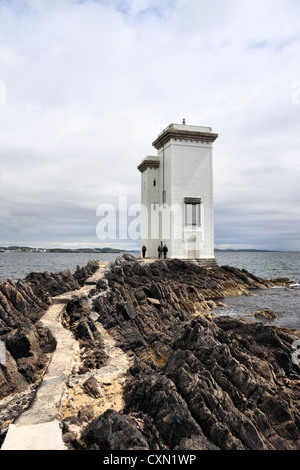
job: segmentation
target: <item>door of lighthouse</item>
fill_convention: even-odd
[[[196,239],[195,235],[187,240],[187,258],[190,259],[194,259],[198,256],[197,255]]]

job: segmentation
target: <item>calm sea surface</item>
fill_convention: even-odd
[[[226,307],[218,308],[216,312],[219,315],[227,315],[238,318],[254,312],[259,309],[270,308],[275,311],[278,317],[275,322],[279,325],[300,330],[300,252],[216,252],[215,256],[219,266],[228,265],[243,269],[263,278],[268,279],[279,277],[287,277],[295,282],[290,288],[277,288],[258,290],[253,291],[254,296],[246,297],[242,296],[223,299]],[[15,281],[23,278],[32,271],[44,271],[57,272],[68,269],[74,272],[77,266],[84,266],[92,259],[113,261],[119,254],[104,253],[100,254],[88,253],[37,253],[5,252],[0,254],[0,279],[5,280],[9,278]],[[131,253],[136,257],[139,253]]]
[[[89,260],[104,260],[113,261],[121,254],[117,253],[101,253],[97,254],[93,253],[50,253],[28,252],[2,252],[0,255],[0,279],[4,280],[9,278],[15,281],[19,279],[23,279],[28,273],[35,271],[41,271],[58,272],[69,269],[73,274],[75,271],[77,266],[86,266]]]
[[[246,297],[242,296],[236,297],[232,297],[224,299],[225,307],[217,309],[217,314],[231,316],[237,318],[242,318],[246,315],[251,314],[260,309],[271,308],[278,316],[274,321],[277,325],[289,328],[300,329],[300,252],[244,252],[240,253],[228,252],[216,253],[216,258],[219,265],[229,265],[246,270],[260,277],[267,279],[282,277],[286,277],[294,281],[290,288],[277,287],[270,289],[255,290],[251,292],[256,295]]]

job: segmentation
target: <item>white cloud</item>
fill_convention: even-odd
[[[155,152],[151,145],[157,134],[171,122],[180,122],[184,116],[188,123],[211,126],[219,135],[214,151],[216,222],[216,244],[235,244],[256,246],[255,234],[266,235],[261,243],[290,246],[300,248],[288,234],[297,231],[299,220],[299,132],[300,106],[293,97],[297,91],[293,86],[300,78],[298,62],[300,44],[299,3],[295,0],[267,0],[263,2],[242,0],[159,0],[84,0],[14,0],[0,4],[0,80],[5,86],[7,104],[0,104],[0,208],[2,215],[2,232],[6,241],[36,243],[38,230],[54,243],[73,243],[79,233],[82,241],[86,225],[86,244],[96,243],[97,206],[103,202],[112,202],[118,194],[127,196],[133,202],[138,202],[140,195],[140,176],[136,167],[144,156]],[[261,218],[268,216],[273,222],[262,229]],[[253,239],[246,238],[251,228]],[[62,240],[64,223],[67,229]],[[222,222],[226,216],[226,231]],[[283,220],[286,230],[280,229]]]

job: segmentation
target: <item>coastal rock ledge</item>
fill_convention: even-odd
[[[236,295],[251,295],[253,289],[273,287],[278,280],[267,281],[242,270],[226,266],[205,268],[191,262],[175,260],[142,261],[126,254],[108,265],[104,275],[90,291],[87,298],[71,297],[62,314],[62,324],[72,332],[79,345],[81,364],[76,364],[66,385],[70,387],[77,377],[84,376],[80,408],[65,401],[62,410],[62,425],[64,441],[69,450],[300,450],[300,367],[292,361],[293,345],[300,337],[297,331],[283,329],[260,321],[238,320],[223,316],[214,316],[213,307],[225,297]],[[0,339],[7,345],[9,365],[0,364],[1,415],[3,432],[7,422],[12,422],[12,407],[8,407],[10,395],[27,393],[27,407],[55,346],[55,338],[38,323],[52,295],[57,295],[59,282],[43,282],[41,276],[32,276],[18,284],[0,282]],[[106,398],[105,390],[109,385],[109,379],[96,380],[97,373],[105,368],[109,360],[109,351],[104,351],[103,330],[128,357],[128,369],[120,391],[122,395],[122,406],[101,406]],[[83,281],[88,276],[70,276],[69,283]],[[22,398],[14,409],[15,415],[22,412]],[[86,406],[90,396],[98,406]],[[61,288],[65,291],[61,275]],[[280,280],[284,285],[289,280]]]

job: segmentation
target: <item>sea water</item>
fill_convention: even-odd
[[[114,261],[121,253],[100,253],[50,252],[0,252],[0,279],[3,280],[9,279],[16,281],[25,277],[30,273],[34,271],[47,271],[55,273],[69,269],[73,274],[78,266],[83,267],[91,260]]]
[[[216,315],[227,315],[237,318],[251,318],[255,322],[255,317],[245,317],[258,310],[268,308],[272,309],[278,316],[274,321],[280,326],[296,329],[300,329],[300,252],[216,252],[215,256],[219,266],[229,265],[241,269],[245,269],[255,275],[268,279],[283,277],[290,278],[293,282],[290,288],[279,287],[251,291],[254,295],[248,297],[242,296],[219,299],[227,305],[216,310]],[[86,266],[89,260],[101,260],[114,261],[121,253],[78,253],[2,252],[0,256],[0,279],[5,280],[9,278],[15,281],[22,279],[32,271],[42,271],[57,272],[69,269],[73,273],[78,266]],[[132,252],[134,256],[138,257],[140,253]]]
[[[236,318],[243,318],[255,321],[260,321],[251,316],[255,311],[269,308],[275,312],[278,318],[271,321],[279,326],[300,330],[300,252],[216,252],[215,256],[219,266],[227,265],[236,267],[240,269],[245,269],[253,274],[268,280],[276,278],[288,278],[294,282],[288,287],[276,287],[269,289],[251,290],[252,296],[241,296],[219,299],[227,306],[216,309],[216,315],[227,315]]]

